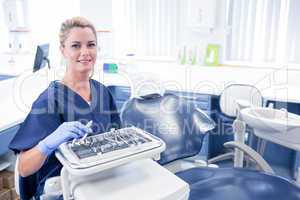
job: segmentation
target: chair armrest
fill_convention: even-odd
[[[20,196],[19,176],[18,166],[19,164],[19,156],[21,155],[17,154],[16,155],[16,159],[14,173],[14,177],[15,189],[16,193]]]
[[[261,170],[270,174],[272,174],[274,175],[275,173],[269,164],[263,159],[261,155],[260,155],[254,150],[248,146],[244,144],[236,142],[231,142],[233,141],[224,143],[224,146],[227,148],[237,148],[247,154],[250,158],[254,160]]]
[[[205,134],[207,133],[216,127],[216,123],[212,120],[210,116],[209,116],[203,111],[198,108],[196,108],[192,115],[193,120],[194,124],[198,129],[201,133]]]

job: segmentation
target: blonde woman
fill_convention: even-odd
[[[22,199],[28,199],[34,196],[38,200],[43,192],[44,184],[47,178],[59,175],[62,167],[54,154],[55,149],[62,143],[69,140],[82,137],[86,132],[99,133],[107,131],[112,127],[116,128],[120,127],[120,121],[113,98],[105,86],[95,80],[89,79],[96,61],[97,53],[97,36],[94,26],[88,21],[81,17],[75,17],[62,23],[59,36],[60,42],[60,50],[67,62],[67,69],[62,81],[52,81],[49,86],[37,99],[33,104],[31,111],[10,144],[10,148],[17,153],[19,153],[19,163],[18,168],[20,176],[20,191]],[[93,121],[91,129],[85,126],[89,121]]]

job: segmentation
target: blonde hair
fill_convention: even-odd
[[[61,26],[59,34],[60,45],[63,46],[64,46],[64,43],[68,36],[71,29],[76,27],[85,28],[87,27],[91,29],[95,36],[97,42],[97,35],[96,30],[92,23],[91,23],[86,19],[83,17],[77,16],[79,17],[74,17],[70,19],[68,19],[61,24]]]

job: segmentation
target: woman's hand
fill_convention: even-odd
[[[73,122],[66,122],[60,125],[55,131],[38,143],[38,145],[33,148],[26,151],[21,152],[19,159],[19,164],[18,168],[19,174],[23,177],[29,176],[37,171],[41,168],[47,157],[50,154],[59,147],[59,145],[74,138],[79,138],[83,136],[87,132],[92,132],[92,130],[86,126],[79,122],[75,121]]]
[[[77,121],[73,121],[75,122],[65,122],[59,126],[56,130],[44,139],[40,141],[37,147],[43,154],[47,156],[50,154],[59,147],[59,145],[70,140],[74,138],[78,138],[82,137],[85,133],[90,132],[92,132],[91,128],[89,128],[81,123]]]

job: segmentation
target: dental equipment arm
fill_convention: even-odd
[[[238,142],[228,142],[223,145],[227,148],[236,148],[242,151],[248,155],[251,159],[253,159],[261,170],[270,174],[275,174],[275,173],[269,164],[263,159],[261,155],[260,155],[255,151],[246,145]]]

